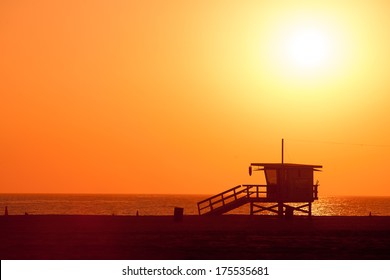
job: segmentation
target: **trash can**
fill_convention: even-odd
[[[174,209],[174,221],[177,222],[181,222],[183,218],[183,216],[184,208],[176,207]]]

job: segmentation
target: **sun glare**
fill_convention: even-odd
[[[324,33],[319,30],[311,29],[300,29],[295,31],[291,34],[287,40],[287,52],[288,58],[293,65],[300,68],[314,68],[324,66],[330,58],[329,38]]]
[[[268,36],[264,42],[268,42],[267,49],[264,54],[266,65],[278,83],[288,86],[301,84],[305,86],[310,85],[328,84],[332,80],[333,84],[346,70],[349,66],[351,54],[351,50],[346,46],[351,46],[350,41],[350,36],[345,31],[345,25],[342,20],[321,13],[317,14],[313,12],[309,13],[300,12],[290,15],[282,13],[277,17],[270,20]]]

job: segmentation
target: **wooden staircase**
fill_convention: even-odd
[[[198,202],[198,211],[199,215],[220,215],[230,211],[243,205],[250,202],[267,202],[267,196],[266,185],[239,185],[235,187],[213,196],[206,199],[202,201]]]

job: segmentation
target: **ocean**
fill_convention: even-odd
[[[9,215],[25,215],[25,213],[32,215],[47,214],[70,215],[136,215],[138,211],[139,216],[146,215],[173,215],[174,207],[179,207],[184,208],[184,215],[198,215],[197,202],[209,197],[208,195],[153,195],[147,194],[143,195],[139,194],[0,194],[0,215],[4,215],[6,205],[7,206]],[[312,209],[313,215],[322,216],[368,216],[371,211],[371,215],[386,216],[390,216],[390,197],[353,197],[341,196],[339,197],[321,197],[313,203]],[[234,214],[249,214],[249,204],[231,212]]]

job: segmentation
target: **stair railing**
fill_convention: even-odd
[[[239,185],[235,187],[213,196],[199,202],[198,203],[198,211],[199,215],[214,211],[216,209],[220,209],[221,207],[225,207],[231,203],[235,202],[238,200],[246,198],[253,198],[266,197],[266,185]]]

